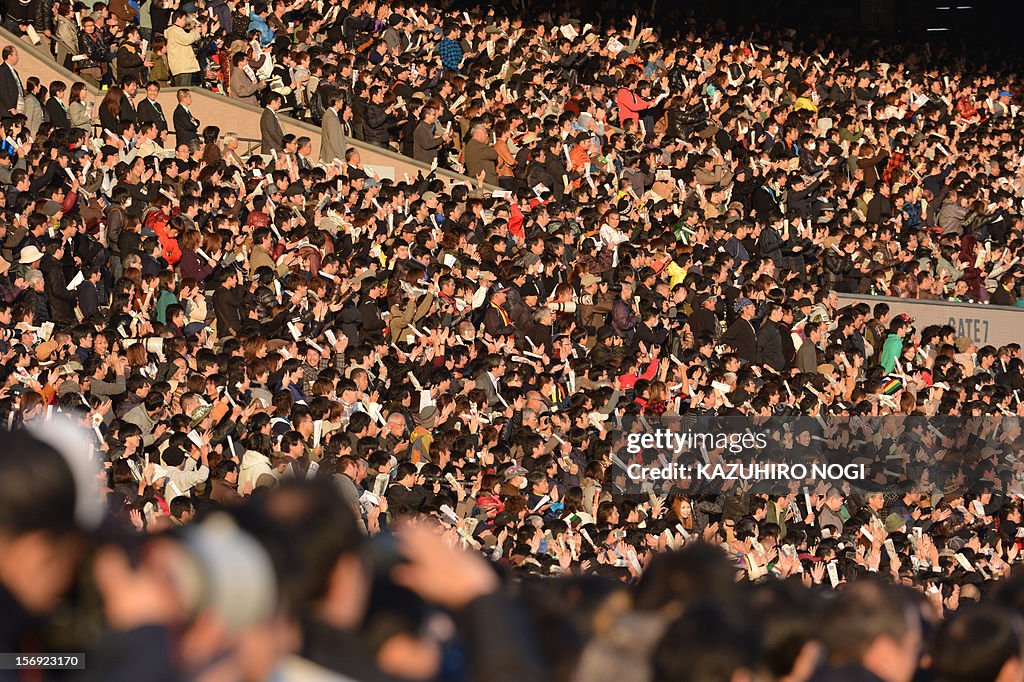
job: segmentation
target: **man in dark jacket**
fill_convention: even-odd
[[[46,252],[39,266],[46,283],[46,292],[49,300],[51,315],[54,322],[60,325],[75,325],[76,319],[73,311],[76,303],[76,296],[74,292],[67,289],[67,282],[60,262],[64,254],[63,244],[56,242],[52,242],[46,246]]]
[[[20,113],[24,113],[24,91],[22,81],[16,69],[19,59],[19,54],[16,47],[10,45],[5,47],[0,54],[4,62],[0,67],[0,118],[9,119]]]
[[[611,325],[615,331],[624,341],[624,345],[632,345],[637,323],[637,316],[633,299],[633,287],[629,284],[623,282],[620,294],[613,304],[611,315]]]
[[[782,251],[785,241],[775,225],[781,222],[779,214],[769,218],[762,229],[757,243],[757,247],[761,257],[772,260],[776,268],[781,269],[783,266],[783,258]]]
[[[507,300],[507,288],[500,286],[492,291],[489,305],[484,315],[484,329],[491,336],[495,338],[513,335],[516,328],[511,324],[511,318],[505,307]]]
[[[375,335],[380,334],[386,329],[387,325],[383,319],[377,300],[385,300],[386,289],[376,277],[366,277],[361,284],[361,297],[357,307],[360,336],[361,341]]]
[[[539,146],[530,153],[531,160],[527,166],[526,171],[527,184],[532,189],[538,185],[542,185],[548,189],[553,191],[556,183],[555,179],[551,176],[547,163],[547,152]]]
[[[213,304],[217,325],[217,332],[220,337],[237,334],[241,324],[241,308],[244,298],[244,289],[238,286],[238,278],[237,271],[228,267],[225,271],[220,285],[213,294]]]
[[[564,157],[560,154],[561,141],[557,138],[553,138],[548,141],[545,165],[551,184],[547,185],[552,191],[556,199],[562,199],[564,194],[567,190],[567,182],[573,179],[568,172]]]
[[[388,506],[392,513],[397,514],[419,512],[427,497],[426,492],[422,485],[416,483],[418,476],[415,464],[408,462],[403,462],[397,467],[395,482],[387,491]]]
[[[663,325],[659,324],[659,319],[661,314],[658,309],[652,306],[644,309],[642,312],[642,320],[636,327],[634,338],[634,345],[638,347],[641,342],[649,349],[655,346],[664,347],[668,339],[668,330]]]
[[[768,307],[767,319],[758,331],[756,355],[759,364],[769,367],[777,372],[781,372],[785,366],[785,359],[782,347],[782,335],[779,327],[782,317],[782,306],[777,303],[770,303]]]
[[[435,123],[437,119],[437,110],[431,107],[424,107],[422,119],[415,129],[414,134],[413,156],[418,161],[430,164],[435,160],[442,145],[449,140],[451,135],[450,131],[445,131],[443,135],[439,136],[435,134]]]
[[[878,225],[891,219],[893,214],[893,208],[890,196],[890,190],[886,183],[880,183],[876,185],[875,195],[872,197],[867,206],[867,223],[870,225]]]
[[[363,119],[363,132],[365,141],[378,147],[387,148],[390,141],[389,130],[394,121],[390,113],[390,107],[384,108],[384,89],[379,86],[374,86],[369,89],[369,102],[366,107]]]
[[[99,284],[101,272],[95,268],[86,266],[82,270],[84,281],[80,283],[75,292],[77,296],[77,301],[79,309],[83,317],[87,317],[97,312],[100,305],[98,284]]]
[[[144,55],[139,52],[139,45],[141,40],[138,27],[130,26],[125,31],[124,38],[117,50],[116,55],[117,73],[122,80],[129,76],[135,78],[137,82],[141,80],[144,71],[148,65]]]
[[[191,92],[187,89],[180,89],[177,93],[177,98],[178,104],[173,113],[173,121],[177,144],[188,143],[196,139],[200,139],[198,133],[200,122],[190,111],[189,107],[191,103]]]
[[[792,177],[787,194],[787,211],[795,211],[804,220],[811,220],[815,217],[812,214],[812,207],[816,200],[817,194],[820,187],[823,175],[813,178],[809,181],[803,176],[798,173]]]
[[[160,139],[164,139],[164,134],[168,129],[168,124],[161,104],[157,101],[160,91],[159,83],[151,82],[146,85],[146,98],[141,101],[138,106],[136,112],[136,117],[138,122],[154,122],[160,134]]]
[[[717,300],[715,296],[709,293],[705,293],[697,296],[695,303],[695,308],[688,320],[691,331],[695,338],[707,334],[714,340],[720,335],[720,326],[715,311]]]
[[[739,298],[733,307],[739,316],[728,329],[721,339],[721,343],[731,348],[742,361],[754,363],[757,359],[757,336],[752,321],[756,312],[755,304],[748,298]]]
[[[805,340],[796,353],[796,367],[802,373],[812,374],[817,373],[818,363],[818,344],[820,343],[822,335],[822,323],[808,321],[804,327]]]
[[[135,123],[138,117],[137,108],[135,102],[135,98],[138,92],[139,86],[139,78],[133,75],[128,75],[121,78],[122,95],[120,104],[119,121],[122,123]]]
[[[262,153],[281,152],[284,148],[284,132],[278,118],[278,112],[283,103],[283,96],[279,93],[273,92],[268,96],[266,106],[261,115],[260,124]]]

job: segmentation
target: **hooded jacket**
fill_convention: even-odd
[[[239,471],[237,486],[239,493],[243,491],[250,481],[254,489],[257,485],[259,478],[264,475],[269,475],[273,476],[273,473],[269,458],[261,453],[251,450],[246,450],[243,455]]]

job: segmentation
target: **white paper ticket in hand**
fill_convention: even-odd
[[[419,410],[421,411],[427,407],[432,406],[435,404],[432,398],[431,392],[428,390],[420,390]]]
[[[385,493],[390,482],[390,478],[388,474],[382,473],[375,476],[373,487],[373,494],[381,498]]]
[[[456,525],[460,523],[460,519],[455,513],[449,505],[445,504],[440,506],[440,511],[447,517]]]
[[[84,281],[84,275],[82,271],[79,271],[66,286],[66,290],[71,291],[77,289]]]
[[[313,425],[313,448],[319,447],[322,438],[323,420],[314,420]]]
[[[835,561],[830,561],[826,567],[827,574],[832,587],[835,588],[839,585],[839,579],[837,566]]]

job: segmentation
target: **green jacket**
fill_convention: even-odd
[[[903,338],[891,332],[886,339],[881,352],[879,361],[886,373],[890,373],[894,370],[897,358],[902,354],[903,346]]]
[[[158,293],[155,309],[156,320],[161,324],[167,324],[166,313],[168,306],[179,303],[176,297],[172,292],[162,290]]]

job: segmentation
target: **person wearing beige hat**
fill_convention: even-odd
[[[956,350],[958,354],[973,354],[977,349],[977,345],[971,337],[963,336],[958,336],[955,341]]]
[[[538,135],[535,132],[529,131],[522,136],[518,142],[518,145],[521,147],[537,142],[539,139]]]
[[[956,352],[955,357],[956,362],[962,366],[966,375],[973,376],[976,366],[976,355],[978,348],[976,343],[971,338],[964,336],[958,336],[955,341]]]
[[[34,245],[30,244],[21,249],[19,257],[19,264],[32,267],[36,267],[42,259],[44,254]]]

